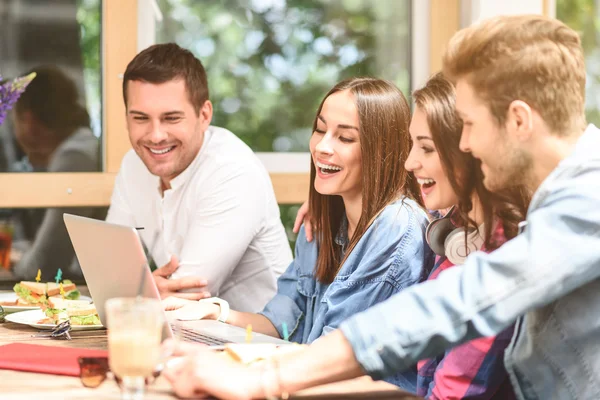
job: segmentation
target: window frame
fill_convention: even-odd
[[[136,54],[137,36],[137,0],[123,2],[119,0],[102,0],[102,35],[101,40],[102,62],[103,148],[102,159],[103,171],[91,173],[87,172],[59,173],[0,173],[0,185],[6,189],[0,199],[0,208],[21,208],[75,206],[105,206],[109,204],[115,177],[122,158],[130,146],[126,132],[125,113],[121,92],[121,77],[129,60]]]
[[[148,44],[147,38],[137,36],[149,31],[138,26],[138,3],[142,5],[151,0],[102,0],[102,80],[103,108],[103,171],[94,173],[0,173],[0,186],[6,189],[0,199],[0,208],[64,207],[85,206],[109,206],[115,178],[124,155],[131,147],[128,139],[121,88],[123,74],[128,62],[137,54],[138,42]],[[441,67],[441,55],[448,40],[460,26],[460,0],[412,0],[411,55],[411,86],[416,87],[422,85],[428,76]],[[302,167],[302,158],[309,160],[309,153],[257,153],[267,166],[279,204],[296,204],[304,202],[308,197],[309,175],[309,161]],[[292,157],[295,167],[289,168]],[[425,36],[427,46],[422,45]],[[549,3],[553,0],[542,0]]]

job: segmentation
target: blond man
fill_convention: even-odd
[[[594,125],[586,126],[584,114],[585,69],[581,44],[577,34],[560,22],[539,16],[512,16],[495,18],[461,31],[454,36],[444,57],[444,72],[456,82],[458,112],[465,123],[460,147],[481,160],[487,188],[497,191],[517,183],[526,184],[534,194],[522,233],[491,254],[478,252],[469,256],[463,267],[444,271],[438,279],[408,288],[387,301],[349,319],[333,332],[305,350],[285,356],[260,371],[247,369],[194,349],[182,348],[180,352],[189,354],[186,361],[165,372],[179,395],[189,395],[194,390],[208,392],[224,398],[245,398],[289,392],[314,385],[366,374],[378,379],[408,368],[418,361],[480,336],[494,335],[517,320],[514,337],[505,354],[505,363],[518,399],[600,399],[600,227],[600,132]]]

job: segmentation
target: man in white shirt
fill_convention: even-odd
[[[233,309],[251,312],[258,312],[275,295],[277,278],[290,264],[292,257],[269,176],[264,167],[249,147],[228,130],[211,126],[212,105],[208,98],[207,78],[202,63],[188,51],[174,44],[159,44],[142,51],[129,64],[124,74],[123,91],[129,136],[133,149],[125,155],[116,180],[107,222],[144,228],[139,233],[159,268],[153,274],[162,298],[173,295],[190,299],[218,296],[228,301]]]

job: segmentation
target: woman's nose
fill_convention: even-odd
[[[413,151],[411,150],[408,157],[405,162],[405,169],[412,172],[413,171],[418,170],[421,166],[421,165],[416,156],[415,156]]]
[[[333,147],[331,143],[331,139],[330,139],[328,134],[327,134],[322,137],[322,139],[316,144],[315,149],[318,153],[327,154],[333,154]]]

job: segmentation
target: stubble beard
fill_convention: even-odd
[[[503,160],[498,160],[496,166],[492,169],[488,163],[489,175],[484,177],[484,185],[490,192],[499,192],[513,187],[522,186],[528,186],[531,181],[533,172],[533,164],[531,156],[522,150],[512,148],[508,150],[505,154],[511,154]]]
[[[163,180],[169,181],[176,173],[178,165],[177,159],[173,160],[167,165],[161,163],[157,163],[152,160],[151,156],[145,153],[142,157],[139,152],[138,155],[141,159],[147,169],[151,174],[159,177]],[[145,148],[142,148],[141,152],[145,152]]]

